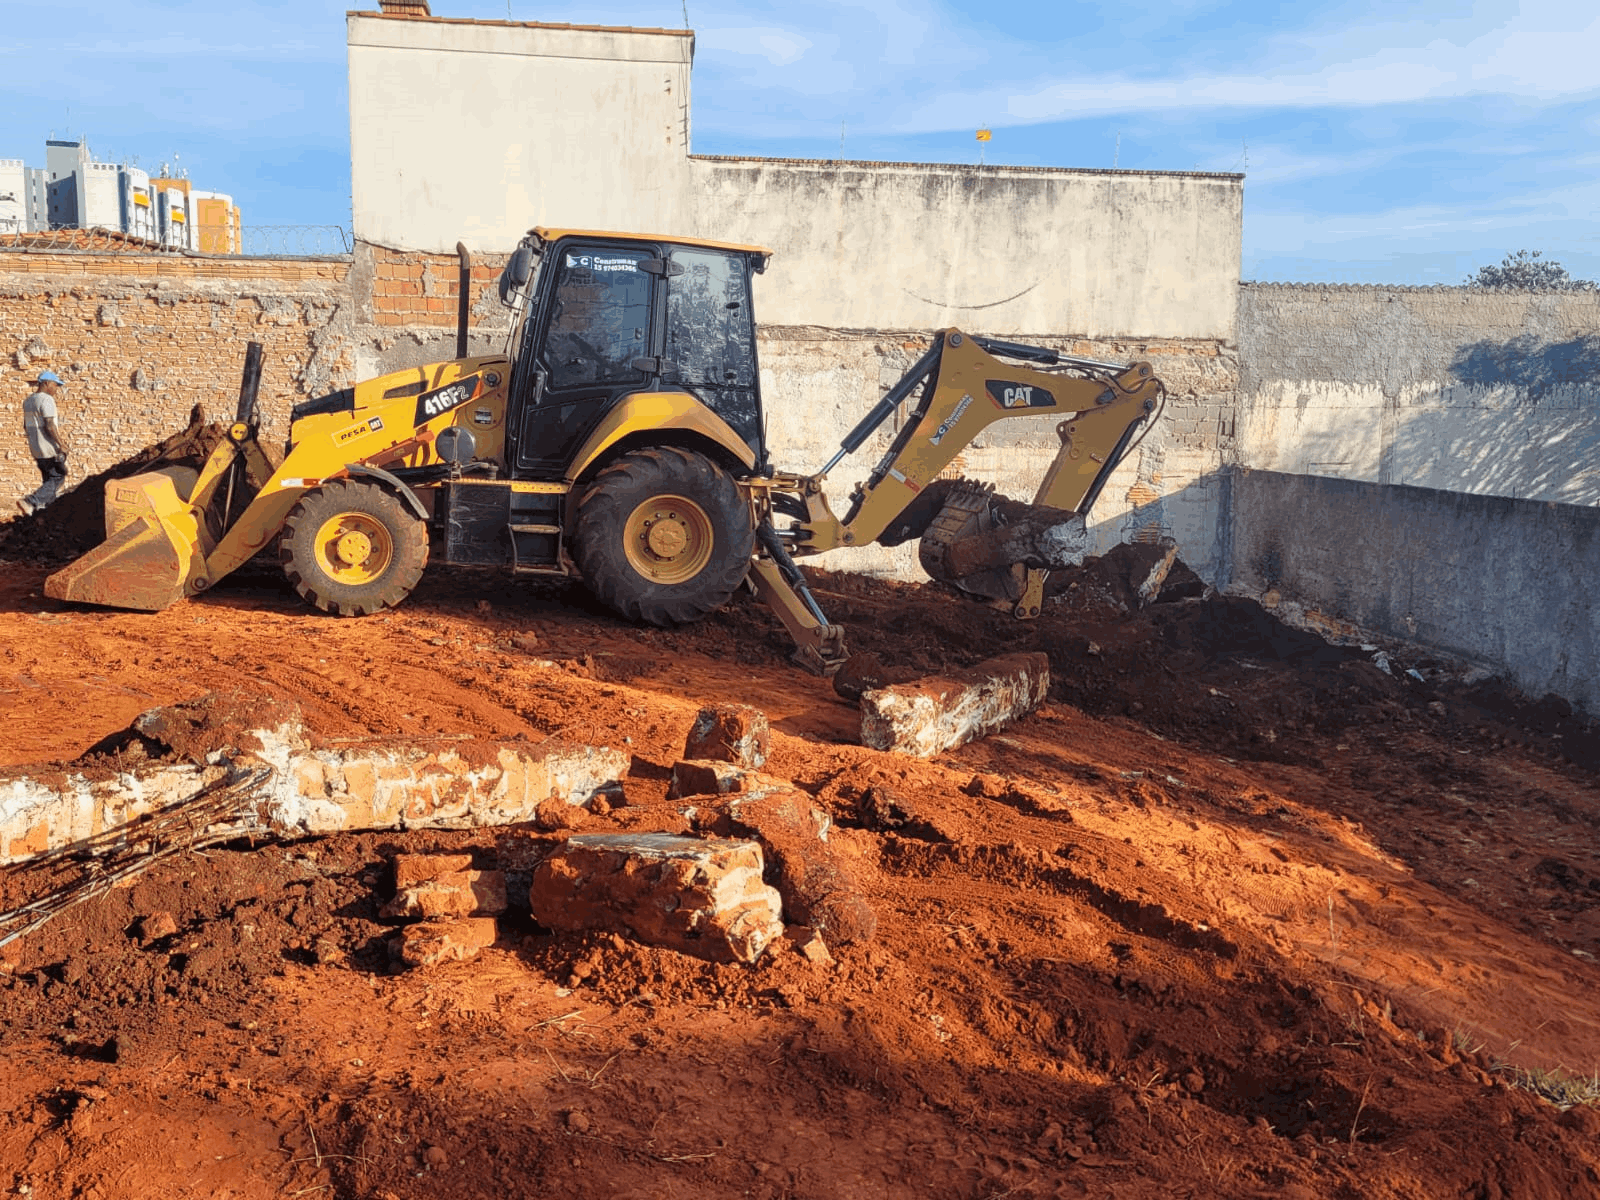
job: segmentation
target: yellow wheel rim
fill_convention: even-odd
[[[316,558],[321,569],[337,583],[354,586],[370,583],[382,577],[394,559],[394,545],[390,533],[381,521],[364,512],[345,512],[330,518],[318,528],[315,539]]]
[[[704,510],[694,501],[679,495],[663,495],[652,498],[636,507],[627,520],[624,534],[625,550],[629,564],[642,575],[658,583],[671,585],[686,582],[702,571],[710,560],[714,542],[712,523]]]

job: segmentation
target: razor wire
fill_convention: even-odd
[[[56,227],[38,230],[17,229],[18,222],[0,221],[0,250],[128,254],[165,254],[225,257],[329,257],[353,253],[354,241],[351,231],[340,225],[193,225],[164,237],[110,228]]]

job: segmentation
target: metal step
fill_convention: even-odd
[[[512,524],[508,526],[512,533],[549,534],[560,534],[563,526],[550,524]]]

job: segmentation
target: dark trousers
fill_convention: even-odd
[[[36,511],[44,508],[57,498],[67,474],[66,456],[58,455],[50,458],[34,459],[43,479],[40,487],[26,498],[29,505]]]

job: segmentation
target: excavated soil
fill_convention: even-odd
[[[1513,1083],[1516,1068],[1586,1074],[1600,1065],[1600,819],[1595,728],[1560,704],[1444,680],[1439,664],[1396,657],[1388,675],[1365,654],[1289,629],[1257,605],[1176,586],[1141,611],[1115,562],[1072,572],[1040,620],[1022,624],[937,588],[819,575],[818,598],[891,671],[936,671],[1016,649],[1047,652],[1055,676],[1048,704],[1010,730],[923,763],[860,748],[854,707],[794,667],[772,616],[745,598],[696,628],[633,628],[594,608],[581,590],[436,570],[399,611],[359,621],[314,615],[271,575],[246,576],[157,615],[95,611],[41,600],[42,566],[11,551],[0,582],[0,765],[133,753],[116,735],[141,710],[223,688],[297,702],[327,743],[400,735],[578,739],[627,747],[635,756],[623,803],[583,828],[660,827],[669,769],[702,702],[730,700],[762,706],[774,727],[768,772],[793,779],[825,807],[878,915],[878,936],[818,966],[784,943],[754,968],[714,966],[617,938],[553,935],[513,909],[496,945],[475,962],[397,972],[380,915],[398,851],[464,850],[519,882],[552,836],[529,829],[340,836],[292,844],[230,845],[168,860],[0,951],[0,1191],[48,1197],[1118,1197],[1567,1197],[1600,1194],[1600,1115],[1585,1105],[1563,1111]],[[13,868],[3,882],[7,907],[30,895],[32,873]]]

